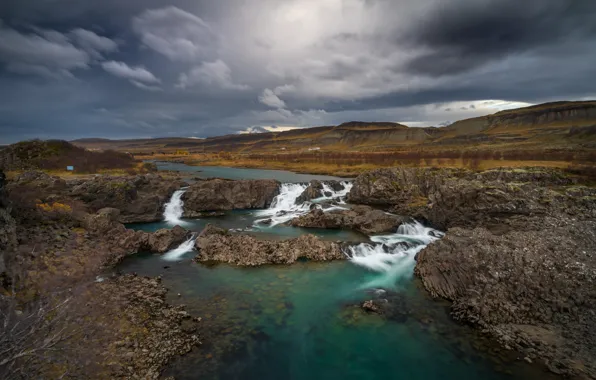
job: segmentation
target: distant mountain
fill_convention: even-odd
[[[110,148],[134,152],[186,150],[193,152],[274,152],[311,151],[316,148],[321,151],[384,151],[418,149],[467,148],[479,147],[493,149],[510,148],[596,149],[596,101],[557,102],[497,112],[491,115],[458,121],[443,127],[428,127],[424,128],[408,127],[399,123],[353,121],[334,126],[326,126],[297,129],[281,132],[270,132],[258,127],[252,133],[228,135],[208,138],[202,140],[183,138],[172,138],[129,140],[87,139],[72,141],[77,145],[89,148],[106,149]]]

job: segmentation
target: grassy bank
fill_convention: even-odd
[[[379,162],[369,162],[365,159],[360,162],[353,160],[339,160],[333,163],[321,162],[314,162],[304,159],[296,158],[292,160],[275,160],[238,155],[222,154],[191,154],[187,155],[171,154],[147,155],[135,156],[139,159],[156,160],[179,162],[194,166],[221,166],[243,168],[274,169],[313,174],[330,175],[345,177],[353,177],[365,171],[378,168],[402,166],[409,167],[434,167],[457,168],[467,168],[475,170],[485,170],[500,167],[545,167],[565,169],[573,165],[571,161],[555,160],[523,160],[481,159],[451,158],[447,159],[439,158],[407,159]]]

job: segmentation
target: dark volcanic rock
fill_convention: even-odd
[[[301,204],[307,201],[318,198],[323,196],[323,185],[321,181],[316,180],[312,180],[307,187],[296,199],[296,204]]]
[[[320,209],[313,210],[307,214],[294,219],[290,221],[291,225],[296,227],[311,228],[325,228],[329,229],[344,228],[354,229],[365,234],[375,234],[387,232],[395,232],[398,226],[410,219],[387,213],[368,206],[355,206],[348,210],[336,210],[324,212]]]
[[[345,186],[342,182],[335,180],[322,181],[316,180],[312,180],[308,186],[296,200],[296,204],[301,204],[307,201],[325,196],[331,196],[330,192],[326,194],[324,190],[323,183],[336,192],[344,190]]]
[[[532,359],[544,359],[551,369],[571,374],[582,368],[589,376],[596,377],[596,333],[593,328],[596,324],[596,231],[596,222],[547,217],[538,219],[534,225],[542,227],[531,231],[512,231],[498,237],[486,229],[478,228],[472,230],[457,228],[450,229],[442,240],[435,242],[419,253],[415,272],[431,295],[453,301],[452,315],[458,320],[476,325],[490,332],[505,344],[523,351]]]
[[[99,176],[87,181],[74,185],[69,195],[76,199],[83,201],[89,207],[89,211],[93,212],[106,207],[116,208],[120,210],[120,223],[149,222],[161,220],[164,206],[169,200],[172,194],[185,184],[178,180],[165,179],[155,174],[148,175],[139,175],[132,177],[121,177]]]
[[[363,174],[356,179],[348,197],[349,201],[356,203],[384,205],[396,213],[427,221],[438,229],[445,229],[456,226],[474,227],[479,225],[488,226],[498,226],[504,223],[514,224],[515,217],[521,220],[527,216],[551,214],[561,212],[576,214],[575,208],[582,207],[572,196],[566,193],[567,189],[558,191],[549,187],[571,185],[573,180],[561,175],[560,171],[549,169],[514,169],[492,170],[479,173],[463,170],[409,168],[377,169]],[[589,196],[584,196],[586,203],[591,203]],[[586,190],[589,194],[596,193],[593,189]],[[596,217],[596,212],[590,212],[591,217]],[[525,227],[523,220],[518,227]],[[577,214],[585,214],[582,210]]]
[[[197,238],[196,243],[199,253],[196,258],[197,261],[214,261],[235,264],[241,266],[255,266],[267,264],[290,264],[302,258],[317,261],[323,261],[344,259],[345,257],[337,243],[323,241],[312,235],[303,235],[298,238],[282,241],[272,241],[258,240],[249,235],[233,234],[212,225],[208,225]]]
[[[115,257],[116,261],[128,254],[143,251],[163,253],[178,246],[190,237],[190,232],[180,226],[176,226],[171,229],[161,229],[152,233],[148,233],[143,231],[134,231],[126,228],[118,222],[119,218],[119,210],[111,208],[100,209],[97,214],[87,216],[85,220],[85,226],[88,230],[98,234],[105,234],[113,243],[113,251],[122,253]]]
[[[267,208],[279,193],[280,182],[273,180],[236,180],[212,179],[199,181],[191,185],[183,195],[182,199],[184,202],[185,214],[207,211],[220,211],[238,209],[250,209]]]
[[[158,175],[154,174],[119,177],[98,175],[90,179],[71,179],[67,181],[58,177],[49,175],[42,172],[25,172],[17,177],[10,186],[14,192],[19,192],[23,189],[30,191],[35,188],[41,198],[64,203],[78,202],[83,207],[85,212],[94,213],[103,208],[115,208],[120,210],[119,220],[121,223],[150,222],[161,220],[164,206],[169,200],[172,194],[184,184],[181,180],[166,179]]]

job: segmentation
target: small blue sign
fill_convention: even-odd
[[[67,171],[74,171],[74,166],[68,166],[66,167]]]

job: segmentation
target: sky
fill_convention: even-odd
[[[547,101],[596,99],[596,1],[588,0],[125,0],[80,1],[74,0],[1,0],[0,5],[0,144],[35,138],[134,138],[177,136],[199,138],[233,133],[266,131],[334,124],[355,120],[400,122],[410,126],[443,126],[457,120]]]

